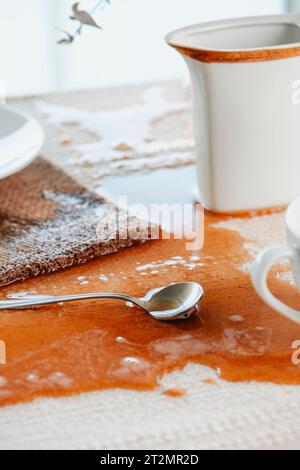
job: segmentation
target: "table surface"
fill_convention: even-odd
[[[218,380],[216,384],[208,385],[207,379],[216,379],[216,371],[203,365],[190,363],[180,370],[164,375],[156,389],[142,392],[133,390],[117,389],[98,391],[60,398],[40,398],[30,403],[0,408],[0,448],[69,449],[108,449],[161,448],[170,449],[193,448],[201,449],[222,448],[298,448],[300,436],[300,398],[298,386],[251,382],[234,383]],[[185,165],[194,161],[192,156],[184,156],[182,163],[171,159],[169,166],[175,169],[165,169],[162,162],[154,162],[152,172],[143,173],[131,172],[125,167],[125,174],[116,166],[103,171],[103,161],[92,165],[78,164],[78,148],[74,150],[74,146],[92,143],[96,140],[93,132],[52,122],[40,109],[40,103],[48,103],[57,119],[60,111],[55,106],[76,109],[70,116],[79,111],[92,113],[129,108],[134,103],[140,103],[144,90],[160,87],[168,94],[169,99],[188,103],[186,109],[179,110],[175,116],[172,112],[153,125],[155,136],[161,140],[171,140],[179,136],[186,141],[192,138],[190,111],[190,99],[188,90],[175,83],[122,88],[18,99],[13,103],[39,117],[45,128],[47,140],[42,154],[88,187],[101,192],[109,192],[116,196],[126,193],[131,202],[140,202],[141,187],[155,185],[155,198],[147,192],[143,193],[142,202],[147,203],[165,201],[163,181],[169,179],[168,202],[173,202],[179,195],[182,202],[193,201],[195,180],[194,167]],[[160,242],[124,251],[110,259],[98,260],[64,272],[31,280],[3,289],[4,294],[22,290],[56,292],[60,286],[65,290],[87,291],[89,287],[73,281],[79,277],[88,278],[91,274],[100,276],[109,271],[125,271],[139,261],[144,264],[160,257],[166,259],[175,254],[175,250]],[[250,237],[253,252],[270,243],[285,241],[283,214],[276,214],[259,218],[255,221],[229,219],[224,222],[228,230],[239,230],[246,237]],[[137,272],[133,280],[124,279],[108,286],[114,289],[131,286],[140,291],[153,284],[179,280],[183,277],[191,280],[198,276],[193,271],[172,270],[159,274],[156,279],[136,281]],[[176,399],[161,393],[166,388],[184,389],[187,393],[184,397]],[[95,312],[95,305],[77,307],[76,313]],[[65,305],[65,314],[73,313],[73,307]],[[192,182],[188,186],[184,185],[185,178]]]

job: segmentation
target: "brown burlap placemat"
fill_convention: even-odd
[[[148,238],[148,227],[136,218],[123,213],[120,217],[121,212],[116,206],[84,188],[61,170],[42,158],[40,158],[24,170],[10,177],[0,181],[0,285],[6,284],[33,276],[54,271],[87,261],[93,258],[115,252],[124,247],[145,242]],[[115,229],[120,218],[125,226],[121,227],[122,237],[119,228],[116,234]]]

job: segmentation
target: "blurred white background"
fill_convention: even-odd
[[[111,5],[94,15],[102,27],[103,32],[87,27],[73,45],[59,47],[56,42],[60,35],[55,26],[74,30],[74,24],[68,20],[72,0],[0,0],[0,48],[1,52],[0,79],[4,81],[9,95],[32,94],[46,92],[160,80],[172,78],[186,79],[187,75],[184,63],[178,54],[164,43],[164,36],[172,29],[190,24],[213,19],[249,15],[278,13],[299,6],[299,1],[275,0],[111,0]],[[80,7],[89,10],[98,0],[81,0]]]

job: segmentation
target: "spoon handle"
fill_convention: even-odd
[[[91,293],[87,294],[76,295],[60,296],[42,296],[35,298],[30,299],[30,297],[25,298],[20,300],[0,300],[0,310],[7,309],[22,309],[31,308],[36,306],[52,304],[64,302],[68,302],[81,300],[96,299],[101,299],[110,298],[122,300],[127,301],[133,303],[142,308],[143,308],[143,303],[137,299],[121,294],[115,293]]]

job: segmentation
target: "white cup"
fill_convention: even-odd
[[[293,273],[298,290],[300,291],[300,198],[297,198],[289,207],[286,214],[287,240],[287,244],[280,246],[272,246],[263,251],[254,262],[252,272],[252,282],[257,292],[260,296],[270,307],[294,321],[300,324],[300,312],[288,306],[276,298],[271,292],[267,284],[267,275],[272,266],[283,257],[287,257],[291,260]]]

